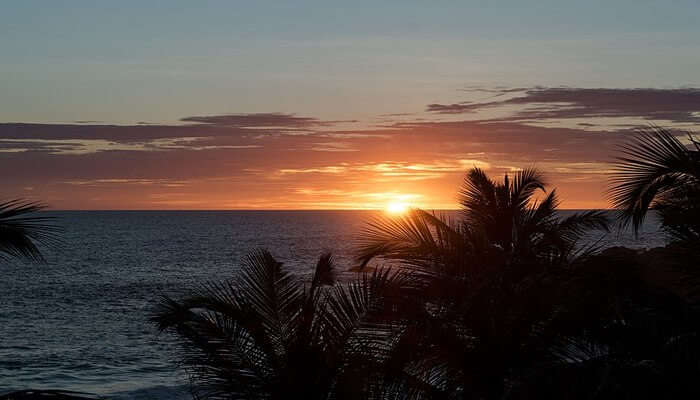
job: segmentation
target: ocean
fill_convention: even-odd
[[[161,294],[180,297],[198,284],[233,278],[245,254],[257,248],[268,248],[286,267],[303,277],[309,277],[318,256],[325,251],[333,251],[342,270],[350,269],[353,242],[363,225],[376,211],[59,211],[43,213],[57,218],[55,222],[63,227],[62,245],[45,253],[49,263],[42,265],[10,261],[1,261],[0,298],[0,394],[21,389],[62,389],[105,395],[115,399],[189,399],[187,377],[176,368],[175,345],[171,335],[160,334],[148,320],[149,313]],[[606,246],[653,247],[666,243],[653,216],[647,220],[638,238],[628,232],[616,232],[603,236],[603,232],[594,232],[586,241]],[[346,271],[343,276],[350,278],[354,274]]]

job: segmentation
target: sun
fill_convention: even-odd
[[[403,214],[407,211],[409,210],[409,206],[407,203],[401,202],[392,202],[387,204],[386,208],[386,212],[390,214],[397,215]]]

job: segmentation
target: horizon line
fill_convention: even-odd
[[[118,211],[125,212],[129,211],[134,212],[161,211],[184,212],[188,211],[197,212],[209,211],[214,212],[237,211],[266,212],[283,212],[294,211],[294,212],[309,211],[385,211],[385,208],[334,208],[330,209],[326,208],[312,209],[266,209],[238,208],[236,209],[45,209],[41,212],[70,211]],[[614,211],[619,210],[614,208],[558,208],[557,211],[597,210],[606,211]],[[426,211],[461,211],[461,208],[414,208]]]

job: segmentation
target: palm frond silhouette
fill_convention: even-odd
[[[622,154],[618,159],[615,172],[611,180],[611,188],[608,193],[614,207],[621,211],[620,219],[623,226],[631,224],[635,231],[638,231],[647,214],[649,209],[656,209],[660,212],[663,225],[672,236],[679,239],[700,239],[700,144],[688,133],[693,149],[689,148],[667,129],[656,127],[652,127],[641,131],[630,142],[622,146],[620,150]]]
[[[357,249],[357,259],[363,266],[376,257],[397,261],[405,265],[424,267],[429,270],[437,263],[442,265],[461,263],[463,268],[486,257],[497,257],[509,263],[539,258],[557,259],[561,261],[572,255],[581,236],[591,229],[608,230],[608,220],[603,212],[595,211],[577,213],[562,219],[556,214],[559,201],[555,190],[545,193],[546,183],[537,169],[526,169],[515,173],[513,178],[506,176],[501,184],[488,178],[483,170],[475,168],[468,172],[459,194],[461,218],[454,220],[418,209],[411,210],[407,215],[398,217],[379,217],[369,223],[361,235]],[[545,194],[544,199],[537,201],[532,198],[538,192]]]
[[[36,215],[37,212],[42,210],[46,207],[40,203],[17,199],[0,203],[0,258],[15,258],[43,262],[44,258],[40,249],[40,245],[51,246],[57,244],[60,228],[51,223],[52,218]]]
[[[389,344],[391,325],[381,318],[383,297],[379,294],[399,281],[399,275],[379,270],[349,285],[335,286],[333,259],[329,253],[321,257],[316,266],[314,275],[309,285],[283,269],[281,264],[267,251],[261,250],[250,254],[244,262],[240,275],[235,280],[204,286],[195,294],[179,302],[164,296],[152,318],[161,330],[174,331],[182,342],[182,360],[192,377],[197,397],[215,399],[246,398],[282,399],[290,398],[325,399],[335,392],[338,398],[366,397],[380,386],[369,384],[366,378],[381,360]]]
[[[686,300],[649,279],[644,268],[648,255],[640,255],[629,249],[613,248],[587,258],[573,268],[571,279],[562,282],[558,305],[561,310],[551,323],[550,330],[555,334],[549,337],[547,351],[518,383],[515,399],[540,398],[605,399],[627,398],[646,399],[669,398],[694,398],[700,395],[699,389],[692,383],[700,370],[697,358],[700,347],[697,312]]]
[[[511,372],[523,367],[541,351],[547,327],[557,309],[555,277],[566,272],[566,267],[575,259],[579,238],[590,229],[607,230],[607,219],[602,212],[592,211],[561,218],[556,213],[559,202],[555,191],[546,192],[546,182],[536,169],[525,169],[496,183],[478,168],[468,171],[460,192],[461,216],[455,220],[416,209],[401,217],[379,217],[368,224],[358,243],[357,260],[363,267],[373,260],[382,260],[396,265],[412,277],[412,285],[401,300],[402,312],[397,317],[403,327],[403,333],[387,365],[392,368],[386,375],[400,376],[405,386],[416,388],[426,398],[502,398],[508,381],[515,379]],[[543,199],[538,201],[533,196],[543,194]]]
[[[364,273],[348,284],[336,283],[336,268],[330,253],[320,257],[310,281],[302,281],[287,271],[269,252],[262,250],[249,254],[236,280],[206,285],[181,301],[163,297],[152,318],[162,330],[173,331],[180,340],[182,361],[193,379],[195,396],[216,399],[246,398],[375,399],[489,399],[566,398],[589,399],[682,397],[699,372],[700,339],[697,311],[686,298],[649,280],[647,267],[650,255],[620,248],[598,252],[581,246],[581,238],[592,231],[608,232],[608,222],[604,212],[588,211],[563,217],[558,213],[559,199],[538,170],[525,168],[497,182],[476,168],[469,171],[459,192],[461,211],[455,218],[415,209],[401,216],[383,216],[370,220],[358,239],[356,259]],[[665,205],[672,200],[656,192],[654,202]],[[660,249],[654,258],[668,258]],[[689,210],[685,204],[678,213]]]

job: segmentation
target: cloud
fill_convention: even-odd
[[[220,126],[244,128],[273,128],[290,129],[307,128],[319,126],[326,126],[334,123],[329,121],[322,121],[316,118],[308,117],[300,117],[293,114],[277,113],[254,113],[252,114],[233,114],[202,116],[192,116],[183,118],[179,121],[186,122],[190,122]]]
[[[307,174],[311,173],[330,174],[339,174],[345,172],[348,168],[344,166],[321,166],[323,167],[303,168],[284,168],[278,170],[278,174],[282,175],[297,174]]]
[[[0,170],[9,171],[3,178],[7,193],[28,193],[58,208],[203,208],[252,207],[263,208],[372,207],[404,193],[424,196],[417,200],[428,208],[454,206],[457,187],[465,170],[477,165],[495,177],[531,165],[541,168],[566,201],[565,207],[605,207],[602,195],[617,145],[633,134],[633,125],[621,125],[617,118],[636,118],[632,123],[642,125],[648,121],[671,121],[689,124],[700,117],[700,92],[696,89],[638,89],[516,88],[477,91],[485,98],[467,103],[435,103],[423,120],[397,117],[382,122],[382,126],[348,129],[317,118],[278,113],[216,115],[184,118],[179,124],[136,125],[0,123]],[[387,198],[371,197],[370,193],[387,193]]]
[[[248,149],[264,147],[260,140],[284,136],[312,136],[339,139],[356,139],[369,136],[360,132],[336,132],[325,130],[331,125],[347,121],[323,121],[316,118],[279,113],[260,113],[256,114],[240,114],[182,117],[181,122],[192,122],[185,125],[171,125],[139,123],[135,125],[117,125],[99,124],[94,121],[80,121],[70,124],[0,123],[0,153],[37,151],[60,155],[82,155],[92,153],[110,151],[160,151],[180,149],[194,151],[224,149]],[[350,144],[324,142],[317,145],[307,145],[317,151],[354,151]],[[382,135],[370,133],[377,137]]]
[[[164,138],[141,142],[131,142],[123,143],[101,139],[56,139],[52,140],[42,139],[0,139],[0,152],[24,152],[37,151],[60,155],[79,155],[109,151],[162,151],[180,149],[184,149],[198,151],[214,149],[249,149],[263,147],[259,145],[207,145],[203,143],[212,138],[181,137],[179,138]]]
[[[667,120],[673,122],[700,122],[700,89],[692,88],[670,89],[639,88],[633,89],[587,88],[531,88],[529,89],[517,89],[503,93],[518,93],[519,95],[503,100],[480,102],[467,102],[447,104],[434,103],[427,106],[426,110],[431,113],[446,114],[472,113],[498,107],[517,106],[521,107],[511,116],[500,120],[547,119],[592,118],[632,117],[650,120]]]
[[[482,109],[490,105],[497,104],[495,103],[480,103],[462,102],[464,103],[443,104],[435,103],[427,105],[426,111],[435,113],[446,114],[457,114],[475,112],[480,109]]]
[[[94,186],[117,185],[157,185],[165,187],[180,187],[185,186],[189,183],[186,181],[181,181],[165,179],[142,179],[120,178],[111,178],[109,179],[74,180],[64,182],[67,184],[77,186]]]
[[[312,128],[327,127],[337,123],[349,121],[322,121],[316,118],[279,113],[260,113],[256,114],[238,114],[184,117],[180,122],[193,122],[189,124],[179,124],[175,125],[140,123],[133,125],[120,125],[100,124],[93,121],[81,121],[71,124],[7,123],[0,123],[0,138],[11,139],[76,139],[95,140],[102,139],[120,143],[131,142],[142,142],[158,139],[205,137],[249,138],[262,133],[279,133],[311,130]]]
[[[229,128],[235,128],[267,132],[288,133],[311,133],[322,127],[329,127],[337,124],[346,123],[354,123],[359,121],[354,120],[332,121],[321,120],[313,117],[304,117],[293,114],[281,113],[252,113],[248,114],[231,114],[200,116],[191,116],[180,119],[181,122],[187,122],[216,127]]]
[[[347,143],[341,142],[320,142],[318,143],[314,143],[313,147],[311,147],[311,151],[334,152],[352,152],[359,151],[358,149],[351,147],[351,145]]]
[[[277,175],[281,176],[293,174],[343,174],[347,176],[352,176],[371,182],[414,181],[443,178],[446,174],[460,174],[469,168],[476,167],[488,170],[492,166],[487,162],[476,159],[447,159],[413,163],[401,161],[389,161],[377,162],[331,165],[320,166],[311,168],[285,168],[277,170]]]

